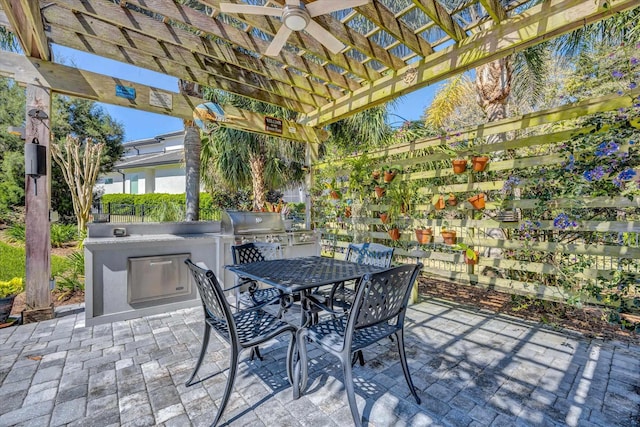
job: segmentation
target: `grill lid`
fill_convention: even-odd
[[[285,233],[284,221],[279,213],[263,212],[255,212],[226,210],[222,212],[221,221],[221,226],[223,234],[239,235],[261,233]]]

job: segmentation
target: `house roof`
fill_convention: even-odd
[[[128,169],[171,164],[178,164],[182,162],[184,158],[184,149],[178,149],[165,152],[157,153],[151,153],[138,155],[127,158],[120,161],[115,164],[114,169]]]
[[[161,144],[164,140],[164,139],[176,136],[184,135],[184,130],[178,130],[180,131],[175,131],[168,133],[157,135],[151,138],[147,138],[129,141],[124,142],[123,145],[125,148],[156,144]]]

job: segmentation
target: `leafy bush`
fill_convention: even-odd
[[[152,221],[159,222],[172,222],[183,221],[185,218],[185,211],[184,206],[176,203],[167,203],[155,206],[154,206],[151,211],[146,214]]]
[[[14,223],[7,228],[6,233],[7,237],[10,242],[20,242],[24,243],[26,240],[26,233],[24,224]]]
[[[24,290],[24,286],[22,277],[15,277],[8,281],[0,281],[0,298],[4,298],[8,297],[12,295],[16,295],[20,293]]]
[[[62,247],[66,243],[74,241],[78,239],[77,226],[72,224],[63,225],[55,223],[51,225],[51,243],[52,247]]]

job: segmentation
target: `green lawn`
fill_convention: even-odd
[[[12,279],[14,277],[25,277],[25,249],[22,247],[15,247],[0,241],[0,280],[4,281]],[[52,274],[54,277],[59,275],[70,268],[70,263],[66,258],[57,256],[51,256],[52,270]]]

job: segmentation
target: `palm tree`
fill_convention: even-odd
[[[15,52],[21,51],[20,46],[14,34],[4,27],[0,27],[0,50],[5,50]]]
[[[186,221],[197,221],[199,214],[200,174],[200,163],[201,147],[200,130],[192,120],[184,120],[185,135],[184,140],[185,164],[186,187],[185,191],[186,195],[186,210],[185,217]],[[195,83],[182,80],[179,80],[179,85],[180,93],[198,97],[202,97],[200,86]]]
[[[301,182],[303,178],[302,166],[304,162],[305,145],[299,142],[290,141],[275,137],[247,132],[221,126],[202,141],[202,174],[205,185],[210,189],[220,185],[232,191],[251,186],[253,197],[253,210],[260,210],[264,208],[267,191],[271,189],[277,189],[294,182]],[[204,97],[210,98],[214,97],[218,100],[224,100],[224,104],[230,104],[278,118],[293,119],[295,114],[291,111],[232,94],[208,90]]]

